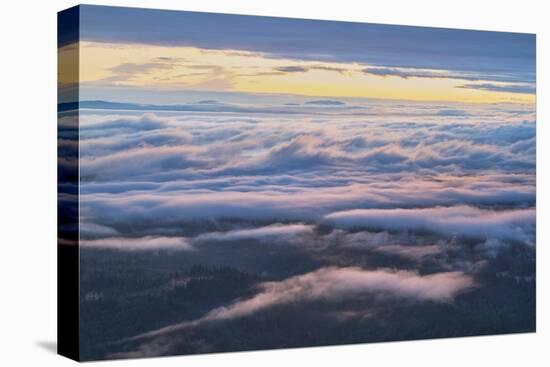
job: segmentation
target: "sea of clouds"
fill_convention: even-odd
[[[251,241],[268,252],[270,247],[300,248],[313,253],[342,249],[367,250],[420,262],[435,256],[446,257],[438,272],[422,275],[414,269],[383,268],[369,269],[335,263],[279,280],[260,283],[255,296],[207,311],[198,320],[189,320],[135,337],[149,337],[218,320],[243,317],[273,306],[293,302],[353,298],[366,293],[384,295],[385,299],[408,299],[414,301],[448,302],[461,293],[480,286],[474,276],[481,262],[466,262],[460,255],[460,241],[476,244],[475,249],[490,258],[509,245],[535,247],[536,118],[533,107],[514,104],[462,105],[457,104],[373,101],[362,104],[317,102],[267,106],[241,113],[234,107],[212,101],[210,111],[162,111],[80,110],[81,247],[124,251],[206,251],[213,246],[236,246],[241,241]]]
[[[442,105],[384,103],[370,106],[330,106],[306,104],[284,107],[285,113],[226,113],[222,104],[216,112],[82,111],[80,123],[80,139],[81,212],[85,237],[102,237],[104,232],[140,236],[196,233],[192,223],[230,219],[234,220],[238,229],[248,230],[250,221],[266,224],[291,223],[350,225],[372,227],[379,219],[385,223],[379,229],[421,229],[465,234],[491,235],[501,223],[503,232],[516,232],[534,221],[535,187],[535,117],[532,108],[512,105],[463,106],[459,108]],[[469,219],[476,228],[469,228],[464,219]]]

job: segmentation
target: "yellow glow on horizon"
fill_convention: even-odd
[[[62,86],[69,85],[73,85],[79,82],[78,71],[79,49],[77,44],[70,44],[58,49],[58,83]]]
[[[448,101],[486,103],[510,102],[535,104],[536,95],[457,88],[461,85],[474,83],[463,80],[440,78],[403,78],[396,76],[381,76],[364,73],[363,69],[368,66],[354,63],[321,62],[271,58],[264,54],[251,52],[231,50],[209,50],[192,47],[172,47],[168,46],[112,44],[88,42],[80,42],[80,83],[105,87],[114,86],[129,86],[166,89],[245,92],[250,93],[271,93],[294,94],[307,96],[380,98],[387,99]],[[60,54],[71,51],[60,49]],[[308,69],[304,73],[300,68]]]

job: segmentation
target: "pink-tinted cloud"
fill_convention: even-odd
[[[139,339],[158,336],[167,333],[186,328],[196,326],[204,322],[233,319],[248,316],[275,306],[299,302],[322,301],[339,301],[371,294],[384,298],[392,298],[416,301],[450,302],[459,294],[475,286],[472,277],[460,272],[448,272],[423,275],[408,271],[376,270],[365,270],[355,267],[340,268],[336,267],[325,267],[312,272],[291,277],[281,281],[267,282],[260,284],[258,293],[253,297],[237,301],[227,306],[215,308],[199,319],[170,326],[136,336],[131,339]]]
[[[457,235],[469,237],[498,238],[530,242],[533,238],[536,214],[535,209],[499,210],[487,210],[466,206],[456,206],[452,207],[441,207],[417,209],[360,209],[337,212],[325,216],[325,223],[344,228],[366,228],[378,230],[417,231],[423,231],[451,235]]]
[[[264,240],[276,240],[278,239],[288,241],[300,236],[312,234],[314,226],[302,224],[292,224],[288,225],[280,224],[271,225],[262,227],[246,229],[233,230],[225,232],[213,232],[202,234],[194,239],[198,241],[206,241],[210,240],[219,241],[229,241],[249,239]]]

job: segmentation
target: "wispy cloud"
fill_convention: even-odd
[[[279,66],[281,67],[276,67],[275,70],[288,73],[301,72],[307,72],[308,70],[308,68],[307,67],[299,66]]]
[[[519,93],[517,94],[535,94],[537,88],[533,85],[527,84],[501,84],[484,83],[480,84],[466,84],[457,87],[460,88],[469,89],[482,90],[494,92]]]
[[[128,238],[120,237],[107,237],[98,239],[86,240],[80,240],[79,245],[85,248],[94,248],[113,249],[126,251],[153,250],[179,250],[188,251],[193,249],[187,238],[181,237],[163,237],[147,236],[145,237]]]
[[[379,67],[368,67],[363,69],[363,73],[385,77],[398,77],[403,79],[416,78],[439,79],[451,79],[469,81],[475,82],[476,81],[512,82],[520,83],[525,81],[524,78],[508,74],[493,74],[484,72],[482,73],[463,72],[440,69],[397,68]],[[507,90],[501,89],[502,93]],[[510,85],[513,89],[514,84]],[[494,84],[485,84],[489,86]]]
[[[170,326],[138,335],[129,339],[134,340],[153,338],[186,328],[197,326],[201,323],[239,318],[249,316],[275,306],[299,302],[312,302],[317,301],[330,302],[356,298],[371,294],[383,299],[392,298],[421,302],[450,302],[459,294],[475,286],[474,280],[469,276],[460,272],[446,272],[427,275],[420,275],[414,272],[404,271],[378,270],[365,270],[355,267],[340,268],[334,267],[325,267],[312,272],[291,277],[280,281],[266,282],[259,285],[259,292],[250,298],[237,301],[229,305],[213,309],[199,319]]]
[[[291,224],[287,225],[279,224],[275,224],[256,228],[233,230],[225,232],[215,232],[205,233],[198,236],[193,240],[200,241],[230,241],[250,239],[270,241],[275,241],[278,239],[288,241],[300,236],[308,235],[313,233],[313,226],[301,224]]]
[[[174,69],[174,65],[169,62],[156,62],[136,63],[126,62],[107,69],[106,70],[112,74],[97,81],[97,83],[109,83],[124,84],[129,82],[138,77],[145,75],[157,74],[161,72]]]
[[[433,232],[451,236],[455,235],[469,237],[494,238],[531,242],[534,240],[535,214],[535,209],[522,209],[505,211],[485,210],[464,206],[457,206],[453,207],[443,207],[416,209],[361,209],[338,212],[325,216],[325,221],[329,224],[344,228],[363,228],[389,230],[409,230],[423,232]]]
[[[371,67],[363,69],[363,73],[387,77],[391,76],[395,77],[399,77],[404,79],[413,78],[437,78],[456,79],[471,80],[465,75],[451,74],[444,70],[440,71],[424,70],[404,69],[377,67],[375,68]],[[477,76],[474,80],[480,80]]]

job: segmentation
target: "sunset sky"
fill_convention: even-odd
[[[85,7],[86,11],[81,13],[80,58],[80,80],[83,91],[91,90],[90,99],[112,88],[128,88],[139,91],[198,91],[207,96],[209,92],[238,92],[246,94],[268,93],[313,96],[374,98],[430,101],[535,103],[535,35],[369,24],[329,22],[323,21],[230,15],[99,7]],[[74,52],[74,44],[67,43],[59,52]]]

